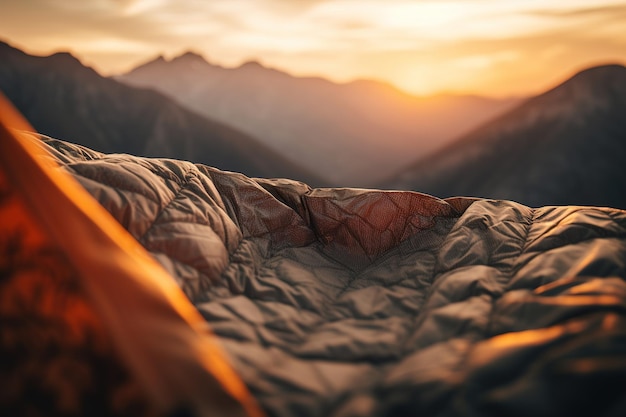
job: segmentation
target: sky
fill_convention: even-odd
[[[346,82],[356,79],[373,79],[387,82],[416,95],[443,93],[464,93],[504,97],[539,93],[586,67],[608,63],[626,63],[626,0],[278,0],[0,0],[0,39],[32,54],[45,55],[60,51],[70,51],[85,64],[106,76],[122,73],[159,55],[170,58],[191,50],[204,56],[209,62],[232,68],[251,60],[300,76],[321,76],[337,82]]]

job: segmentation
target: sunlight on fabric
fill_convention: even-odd
[[[171,277],[115,219],[70,176],[52,167],[45,153],[32,138],[14,128],[33,132],[28,124],[4,97],[0,95],[0,166],[11,188],[18,191],[20,198],[45,237],[66,256],[93,309],[99,316],[119,353],[160,412],[167,413],[183,404],[202,415],[258,416],[262,415],[243,383],[230,366],[203,318],[190,303]]]

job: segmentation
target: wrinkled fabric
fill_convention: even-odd
[[[626,211],[608,208],[580,207],[529,208],[514,202],[457,198],[444,200],[418,193],[351,189],[313,189],[299,182],[282,179],[256,179],[182,161],[139,158],[126,155],[106,155],[56,140],[43,139],[51,157],[64,167],[167,269],[219,338],[231,362],[269,416],[555,416],[626,416]]]

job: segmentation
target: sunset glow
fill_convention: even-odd
[[[211,0],[89,0],[78,2],[59,2],[51,0],[25,0],[4,5],[0,20],[0,38],[31,53],[46,54],[67,49],[105,76],[123,72],[160,54],[171,57],[192,49],[213,63],[230,67],[255,59],[268,66],[303,76],[321,76],[340,82],[363,78],[383,80],[415,94],[446,92],[475,93],[500,96],[537,93],[585,67],[608,62],[626,63],[626,1],[594,0],[521,0],[393,1],[371,0]]]

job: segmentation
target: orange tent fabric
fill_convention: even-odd
[[[92,391],[106,379],[116,386],[109,395],[111,412],[166,415],[181,408],[195,415],[258,416],[263,415],[243,383],[229,365],[205,322],[165,270],[87,193],[72,178],[58,170],[45,157],[45,153],[23,132],[31,128],[4,98],[0,97],[0,241],[2,278],[0,284],[1,349],[17,356],[3,371],[0,406],[15,411],[36,412],[35,398],[24,397],[35,386],[53,399],[42,400],[38,410],[46,414],[45,406],[63,413],[82,414],[85,400],[81,395]],[[52,351],[59,353],[59,349],[69,349],[60,365],[46,361]],[[88,375],[97,368],[108,375]],[[89,358],[100,363],[97,367]]]

